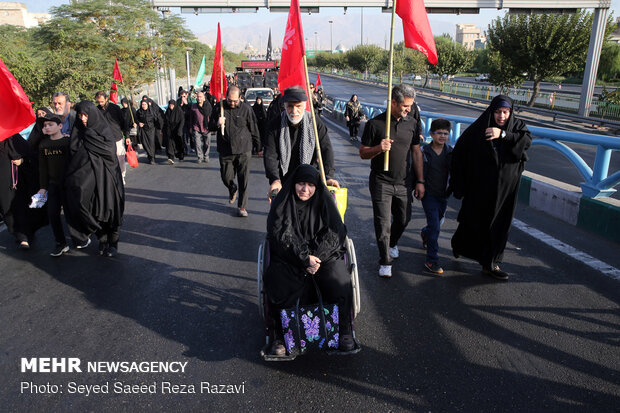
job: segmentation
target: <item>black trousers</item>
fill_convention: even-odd
[[[375,232],[380,258],[380,265],[391,265],[392,260],[389,254],[389,248],[396,246],[405,229],[411,218],[411,211],[412,195],[410,190],[407,185],[400,184],[396,185],[388,183],[382,180],[378,179],[371,173],[369,180],[369,187],[372,201]]]
[[[349,124],[349,129],[350,137],[352,138],[356,138],[358,134],[359,130],[360,124],[359,122],[350,121]]]
[[[180,160],[184,160],[185,150],[185,144],[183,136],[174,135],[172,136],[168,136],[167,144],[166,147],[166,151],[168,159],[172,159],[176,156]]]
[[[49,223],[52,228],[53,233],[56,243],[60,245],[65,245],[67,244],[64,230],[61,218],[61,214],[63,203],[63,191],[61,185],[49,183],[48,188],[47,199]]]
[[[247,208],[248,198],[247,190],[249,179],[249,161],[251,158],[251,152],[245,152],[247,153],[236,154],[225,156],[220,156],[220,170],[222,182],[228,188],[230,198],[238,189],[238,208]],[[234,181],[236,175],[237,179],[237,185]]]

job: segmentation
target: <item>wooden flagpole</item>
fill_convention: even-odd
[[[223,65],[222,56],[221,54],[220,59],[220,65],[219,69],[220,73],[219,75],[220,79],[220,116],[224,118],[224,113],[223,102],[224,98],[223,93],[223,71],[221,66]],[[221,126],[221,132],[222,136],[224,136],[225,128],[225,121]]]
[[[319,165],[319,169],[321,177],[323,183],[327,186],[322,156],[320,144],[318,135],[317,126],[313,104],[311,96],[308,96],[308,101],[310,109],[315,139],[315,145],[318,157]],[[306,81],[306,87],[309,95],[310,95],[310,84],[308,70],[306,53],[303,54],[303,59]]]
[[[390,43],[389,62],[388,85],[387,105],[386,112],[386,120],[385,139],[390,139],[391,106],[392,94],[392,79],[393,65],[394,43],[394,31],[396,8],[397,0],[393,0],[392,12],[391,27]],[[384,171],[389,171],[389,151],[384,152]]]

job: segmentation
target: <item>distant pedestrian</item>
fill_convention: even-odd
[[[138,142],[141,144],[147,155],[148,161],[151,164],[155,164],[155,133],[154,114],[150,109],[147,100],[141,100],[140,107],[136,112],[136,117],[138,124]]]
[[[74,132],[71,138],[71,157],[68,163],[65,178],[66,218],[71,228],[85,234],[95,233],[99,240],[99,254],[110,257],[116,256],[124,208],[124,187],[122,183],[122,177],[115,153],[116,138],[102,114],[91,101],[82,101],[75,107],[78,118]]]
[[[184,114],[182,109],[177,106],[175,100],[170,100],[165,115],[164,131],[167,138],[167,143],[166,150],[169,164],[174,164],[174,157],[176,156],[179,161],[183,161],[185,152],[183,135],[184,119]]]
[[[392,89],[390,129],[390,140],[385,135],[387,116],[385,111],[367,122],[359,151],[361,159],[371,159],[371,170],[369,178],[369,188],[372,201],[375,232],[380,258],[379,277],[389,278],[392,274],[392,261],[399,257],[398,242],[411,218],[412,190],[412,168],[416,178],[415,192],[418,199],[424,198],[423,164],[422,155],[419,145],[422,134],[420,115],[415,104],[415,91],[412,86],[401,84]],[[384,160],[386,151],[389,151],[389,170],[384,172]]]
[[[436,274],[442,274],[443,270],[439,264],[438,251],[438,241],[441,223],[445,215],[449,193],[448,185],[452,148],[447,142],[450,134],[451,126],[450,121],[440,118],[432,121],[430,128],[431,143],[422,147],[422,151],[424,164],[423,168],[425,191],[422,203],[426,217],[427,224],[421,231],[422,242],[427,252],[425,264],[426,271]]]
[[[228,86],[226,99],[223,103],[223,112],[219,105],[214,109],[209,126],[210,130],[217,131],[217,149],[219,154],[221,178],[229,193],[229,203],[233,203],[238,196],[238,207],[237,216],[242,217],[247,217],[248,195],[247,191],[250,171],[249,166],[253,144],[258,146],[260,139],[256,119],[250,105],[240,102],[240,89],[236,86]],[[235,185],[235,176],[238,180]]]
[[[350,136],[350,140],[353,141],[357,140],[357,136],[359,132],[359,128],[363,114],[362,110],[361,105],[356,94],[353,94],[348,102],[347,102],[345,110],[345,117],[349,130]]]
[[[456,144],[452,155],[451,186],[455,197],[462,200],[461,208],[458,215],[459,226],[451,239],[454,257],[462,256],[477,260],[482,267],[482,272],[499,280],[507,280],[509,275],[498,266],[501,263],[516,205],[518,188],[527,157],[526,152],[532,142],[532,137],[524,122],[513,115],[513,99],[498,94],[480,117],[463,132]]]
[[[253,148],[253,153],[261,155],[263,150],[264,144],[264,138],[266,123],[266,110],[263,104],[263,101],[261,97],[257,97],[255,102],[252,108],[254,112],[256,118],[260,136],[260,144],[256,147]]]
[[[184,142],[185,154],[189,153],[189,148],[196,150],[195,149],[195,145],[193,141],[193,135],[191,131],[191,108],[194,103],[196,103],[189,95],[189,93],[185,90],[180,91],[180,96],[177,100],[177,106],[183,110],[184,116]]]
[[[195,145],[197,156],[197,163],[209,163],[210,136],[209,131],[209,122],[212,112],[212,106],[206,99],[205,93],[201,91],[197,93],[197,103],[194,103],[191,108],[191,131],[193,135],[194,147]]]
[[[126,98],[121,99],[123,119],[122,128],[126,146],[131,144],[136,151],[138,146],[137,137],[137,115],[136,110],[133,106],[133,102]]]

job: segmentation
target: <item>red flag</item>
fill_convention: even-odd
[[[117,83],[122,83],[122,76],[120,70],[118,66],[117,60],[115,57],[115,63],[113,73],[113,78],[116,82],[113,81],[111,86],[110,101],[111,101],[116,104],[118,103],[118,96],[117,89],[118,91]]]
[[[278,87],[282,93],[287,87],[296,86],[301,86],[306,91],[306,95],[309,96],[307,89],[305,72],[303,60],[305,53],[305,49],[302,24],[301,23],[299,0],[291,0],[290,8],[282,48],[278,81]],[[309,110],[309,104],[306,109]]]
[[[437,53],[433,36],[423,0],[397,0],[396,12],[401,18],[403,22],[403,27],[405,42],[405,46],[409,48],[415,49],[425,54],[429,62],[434,65],[438,62]]]
[[[227,80],[224,68],[224,63],[222,54],[221,37],[220,24],[218,23],[217,39],[216,43],[212,75],[210,82],[210,94],[215,96],[218,102],[224,97],[225,97],[227,92]],[[222,91],[220,94],[220,82],[222,82]]]
[[[322,86],[320,75],[321,74],[317,73],[317,78],[315,86],[315,87],[318,91],[319,86]]]
[[[20,85],[1,59],[0,60],[0,108],[2,108],[2,120],[0,123],[0,142],[21,131],[33,123],[36,119],[32,108],[31,103]]]

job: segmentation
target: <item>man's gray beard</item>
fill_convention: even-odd
[[[303,118],[303,114],[298,117],[297,119],[293,120],[290,114],[287,112],[286,114],[288,119],[291,124],[295,125],[299,124],[302,120]]]

